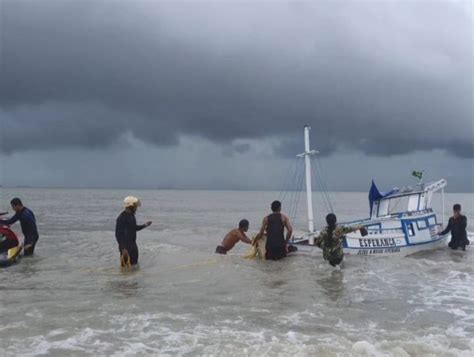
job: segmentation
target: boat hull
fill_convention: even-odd
[[[427,241],[408,245],[405,239],[400,239],[400,237],[391,238],[368,238],[361,242],[359,240],[359,247],[356,247],[355,244],[351,244],[353,239],[346,239],[343,250],[344,250],[344,255],[354,256],[407,256],[422,251],[436,249],[446,247],[449,235],[441,236],[438,235],[429,241]],[[298,252],[305,254],[320,250],[316,245],[309,244],[308,239],[293,240],[291,244],[292,244],[298,247]]]

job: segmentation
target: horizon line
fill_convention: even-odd
[[[90,186],[40,186],[18,185],[14,186],[6,185],[0,185],[0,190],[4,188],[7,189],[53,189],[94,190],[132,190],[155,191],[231,191],[240,192],[244,191],[253,192],[304,192],[307,190],[288,190],[266,189],[261,189],[257,188],[253,189],[247,188],[246,189],[240,188],[215,188],[169,187],[122,187],[124,186],[116,187]],[[364,191],[358,190],[346,190],[342,189],[338,190],[329,190],[325,191],[317,190],[312,190],[312,192],[330,192],[353,193],[364,193],[368,192],[370,188]],[[445,190],[446,193],[474,193],[474,191],[449,191]]]

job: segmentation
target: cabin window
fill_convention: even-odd
[[[379,223],[375,224],[366,226],[369,232],[369,234],[377,233],[381,233],[381,224]]]
[[[418,223],[417,224],[418,230],[426,229],[427,227],[427,221],[425,220],[420,220],[416,222]]]
[[[407,209],[409,211],[418,211],[420,207],[420,195],[418,194],[416,195],[412,195],[408,196],[409,198]]]
[[[389,201],[387,200],[382,200],[380,201],[379,202],[377,212],[377,216],[384,216],[388,214],[388,212],[389,204],[388,206]]]
[[[389,199],[389,204],[388,213],[390,214],[394,214],[404,212],[407,210],[408,202],[408,196],[398,196],[400,197],[396,197]]]
[[[407,223],[406,225],[408,236],[414,236],[415,234],[414,230],[413,223]]]
[[[436,217],[434,216],[432,216],[428,218],[428,224],[429,226],[433,226],[436,225]]]

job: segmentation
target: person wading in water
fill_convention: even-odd
[[[330,265],[334,267],[343,261],[343,249],[342,244],[345,234],[360,230],[362,236],[368,235],[365,226],[349,227],[337,227],[337,218],[335,214],[331,213],[326,216],[327,227],[320,232],[319,236],[315,238],[315,243],[319,248],[323,249],[323,254],[324,260],[328,261]]]
[[[29,209],[23,205],[22,201],[18,198],[13,198],[10,203],[12,208],[15,212],[15,215],[9,219],[5,220],[0,220],[0,225],[4,225],[9,226],[13,224],[18,221],[20,221],[21,229],[24,236],[24,255],[29,256],[33,255],[39,236],[36,223],[36,219],[34,213]]]
[[[123,203],[124,209],[117,218],[116,223],[115,235],[118,243],[121,260],[121,264],[123,267],[136,265],[138,262],[138,258],[139,254],[136,242],[137,232],[151,225],[151,220],[142,225],[137,225],[135,215],[137,208],[141,206],[141,204],[138,198],[131,196],[125,198]]]
[[[456,250],[460,247],[464,252],[466,245],[470,245],[470,243],[467,237],[467,233],[466,229],[467,225],[467,217],[461,214],[461,205],[456,203],[453,207],[453,216],[449,218],[448,226],[438,234],[444,235],[451,231],[451,240],[448,245],[451,249]]]
[[[274,201],[271,205],[272,214],[269,215],[264,218],[262,224],[260,231],[254,239],[254,244],[266,234],[267,235],[265,250],[266,248],[265,259],[270,260],[278,260],[286,257],[288,252],[287,244],[292,235],[293,229],[288,217],[287,217],[281,213],[281,201]],[[286,229],[286,240],[285,237],[285,227]]]

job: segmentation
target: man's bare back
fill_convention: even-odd
[[[225,254],[235,246],[235,244],[241,241],[248,244],[252,243],[251,239],[248,238],[245,233],[248,229],[248,220],[242,220],[239,224],[239,228],[232,229],[231,231],[227,233],[222,242],[216,249],[216,253]]]
[[[221,244],[221,246],[225,248],[227,250],[231,250],[235,245],[237,243],[241,240],[247,244],[251,244],[251,240],[242,232],[237,228],[236,228],[232,230],[224,237],[224,238]]]

